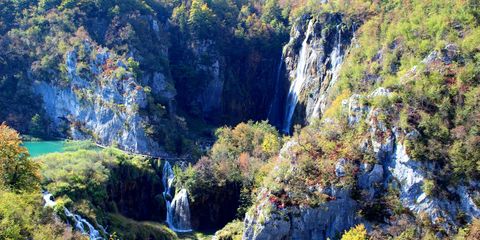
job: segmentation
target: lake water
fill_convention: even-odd
[[[63,152],[64,150],[65,145],[65,141],[27,141],[22,144],[28,149],[31,157],[36,157],[50,153],[59,152]]]

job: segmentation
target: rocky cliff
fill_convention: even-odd
[[[360,222],[360,220],[356,213],[358,205],[350,196],[350,192],[332,188],[323,190],[336,199],[325,204],[319,207],[308,207],[304,206],[296,207],[291,207],[277,211],[270,212],[266,209],[275,208],[267,199],[259,200],[263,201],[251,212],[246,217],[244,221],[245,228],[244,232],[243,239],[262,239],[266,240],[283,239],[333,239],[340,233],[349,227]]]
[[[260,31],[251,31],[251,26],[236,24],[249,16],[222,15],[224,10],[214,6],[218,3],[209,3],[205,5],[216,20],[207,24],[214,25],[223,32],[212,31],[199,37],[193,21],[179,23],[172,11],[183,7],[164,3],[138,1],[100,2],[93,0],[85,4],[74,2],[63,5],[57,1],[51,4],[34,3],[18,7],[32,10],[33,17],[18,15],[18,27],[10,24],[0,39],[2,49],[13,49],[11,53],[2,52],[2,79],[2,98],[14,97],[1,103],[0,117],[26,134],[30,134],[45,138],[56,137],[71,137],[75,139],[93,138],[102,145],[115,145],[132,152],[162,156],[167,152],[177,154],[193,154],[194,150],[193,137],[199,133],[211,138],[210,127],[226,124],[234,124],[251,119],[259,120],[265,118],[274,92],[274,81],[280,48],[286,36],[282,29],[274,29],[268,24]],[[235,27],[245,27],[245,36],[236,35]],[[188,5],[185,14],[198,13]],[[195,24],[202,25],[204,18],[195,18]],[[37,94],[43,100],[34,102],[28,99],[35,99]],[[232,6],[232,11],[239,11],[241,6]],[[264,21],[256,17],[258,23]],[[219,20],[228,17],[228,21]]]
[[[399,226],[404,221],[432,229],[439,238],[454,235],[462,224],[480,216],[478,197],[479,183],[473,179],[459,179],[452,181],[448,175],[444,161],[422,158],[415,146],[427,133],[424,125],[418,124],[420,116],[414,114],[417,110],[410,108],[407,121],[400,109],[405,106],[399,96],[403,88],[411,88],[411,84],[424,76],[440,76],[445,85],[453,85],[455,78],[451,65],[464,64],[458,45],[448,43],[440,50],[431,52],[415,66],[398,77],[400,84],[390,88],[379,87],[366,89],[362,86],[354,92],[343,92],[341,97],[334,86],[342,62],[348,55],[349,50],[358,46],[350,44],[355,35],[354,30],[346,31],[345,40],[340,35],[342,27],[342,18],[337,15],[327,15],[323,20],[303,18],[292,29],[291,39],[284,51],[287,72],[291,81],[283,124],[285,133],[290,131],[289,119],[298,122],[295,118],[306,121],[321,117],[321,122],[311,121],[311,125],[296,135],[283,147],[274,171],[278,172],[268,182],[245,217],[243,239],[326,239],[338,238],[343,232],[360,223],[364,224],[370,232],[374,230],[390,236],[395,234],[393,228]],[[395,41],[392,45],[379,51],[369,64],[379,64],[388,52],[406,51]],[[353,150],[353,155],[334,151],[335,155],[328,155],[328,141],[313,139],[322,137],[322,133],[335,140],[336,149]],[[362,81],[374,81],[371,86],[383,82],[379,74],[365,77]],[[342,136],[349,135],[353,138],[348,138],[354,149],[343,149]],[[392,195],[398,202],[397,209],[385,202],[391,201]],[[396,72],[399,63],[394,61],[388,68]],[[321,116],[325,109],[334,107],[327,116]],[[330,180],[319,183],[312,175]],[[438,111],[433,105],[427,105],[427,111]],[[326,196],[320,203],[313,196]],[[301,183],[296,177],[301,174],[306,174]],[[308,158],[319,158],[319,162],[311,163]],[[334,165],[330,165],[328,157],[336,159]],[[341,54],[337,56],[336,49],[341,49]],[[335,95],[334,102],[330,102],[329,98]],[[316,146],[315,140],[325,145]],[[318,169],[310,164],[322,165]],[[345,182],[350,176],[354,179]],[[333,171],[335,177],[329,178]]]
[[[321,14],[323,15],[313,17],[306,14],[292,24],[289,43],[283,47],[283,59],[287,73],[282,72],[282,67],[278,70],[282,78],[285,77],[291,83],[288,92],[280,91],[287,96],[280,103],[281,110],[278,109],[278,105],[272,107],[282,114],[271,115],[271,121],[282,127],[282,131],[289,132],[294,123],[304,124],[310,122],[315,118],[319,118],[326,107],[329,91],[337,80],[339,72],[341,68],[343,60],[353,38],[356,25],[351,19],[346,19],[340,14]],[[282,87],[281,84],[276,87]]]
[[[34,92],[43,97],[43,105],[55,128],[60,129],[66,128],[69,136],[75,139],[87,139],[91,138],[103,145],[115,145],[127,151],[158,156],[165,154],[161,147],[146,134],[145,129],[148,120],[140,115],[140,110],[146,108],[148,103],[146,93],[127,64],[125,59],[120,58],[106,48],[102,48],[93,43],[88,39],[83,39],[80,46],[74,47],[65,54],[64,64],[67,72],[66,84],[55,84],[54,80],[50,83],[39,81],[33,85]],[[81,61],[78,52],[81,47],[83,55],[87,56],[86,60]]]

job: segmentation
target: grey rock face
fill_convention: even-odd
[[[457,218],[458,214],[462,212],[469,219],[480,216],[479,208],[472,202],[472,196],[476,193],[474,183],[470,183],[466,186],[462,185],[456,187],[448,190],[450,194],[458,196],[458,201],[439,196],[431,196],[426,193],[423,188],[424,182],[429,179],[428,173],[438,171],[438,167],[434,163],[415,160],[408,155],[402,139],[411,139],[418,137],[418,131],[414,131],[407,133],[402,133],[395,127],[391,129],[385,127],[386,123],[379,121],[374,121],[376,115],[383,110],[379,109],[372,109],[368,115],[370,117],[371,137],[370,141],[379,162],[370,173],[364,173],[359,178],[359,186],[369,191],[371,197],[373,197],[374,191],[371,187],[375,182],[384,181],[384,180],[397,186],[400,193],[400,200],[404,206],[417,215],[424,214],[429,218],[432,223],[440,227],[449,233],[453,233],[459,224]],[[379,164],[386,166],[383,170]],[[406,136],[401,139],[400,135]],[[380,139],[378,136],[384,136]],[[382,178],[379,177],[384,174]]]
[[[345,174],[345,165],[346,161],[343,157],[342,159],[340,159],[337,163],[335,167],[335,173],[337,177],[341,177],[345,176],[346,172]]]
[[[480,212],[478,208],[471,200],[472,191],[467,191],[467,187],[463,185],[458,186],[456,190],[451,192],[459,197],[459,201],[452,200],[441,197],[434,196],[430,196],[421,188],[427,179],[427,171],[435,171],[435,165],[416,161],[410,158],[406,152],[406,150],[402,143],[397,141],[394,153],[387,164],[391,176],[399,183],[400,191],[400,198],[404,206],[408,208],[413,212],[417,214],[425,213],[430,219],[432,223],[440,226],[448,232],[452,231],[459,225],[456,218],[460,212],[466,213],[467,218],[478,217]]]
[[[176,91],[173,83],[161,72],[154,72],[152,73],[147,75],[143,77],[142,82],[143,83],[150,86],[153,93],[157,96],[161,97],[166,102],[170,101],[174,99],[176,95]]]
[[[433,224],[452,235],[460,224],[457,218],[461,214],[468,220],[480,217],[480,210],[473,199],[480,197],[479,190],[480,184],[476,182],[463,182],[456,186],[447,186],[448,195],[456,197],[448,198],[444,196],[430,195],[424,190],[424,183],[429,180],[429,175],[439,170],[438,166],[430,162],[423,162],[410,157],[404,143],[405,140],[412,140],[422,136],[417,130],[406,132],[400,130],[396,125],[397,113],[380,108],[362,106],[360,99],[365,98],[389,97],[391,93],[388,89],[380,88],[365,96],[353,95],[342,103],[343,108],[347,113],[349,125],[353,127],[363,119],[369,126],[369,134],[361,148],[363,152],[372,149],[375,154],[376,162],[360,164],[357,184],[359,188],[367,191],[367,201],[372,200],[377,196],[385,193],[386,187],[392,186],[398,189],[400,201],[404,207],[408,209],[417,216],[424,215]],[[340,190],[338,194],[333,191],[332,196],[336,196],[336,200],[325,203],[316,208],[304,207],[288,207],[284,209],[278,209],[266,199],[258,198],[255,207],[246,215],[243,239],[322,239],[331,238],[361,221],[355,216],[357,203],[348,196],[347,191]],[[440,61],[448,65],[448,59],[455,59],[455,47],[450,46],[440,54],[433,51],[423,62],[428,70],[430,64]],[[280,157],[294,162],[295,157],[290,150],[297,143],[290,141],[283,146]],[[335,167],[335,172],[338,178],[344,175],[344,160],[340,158]],[[414,68],[400,80],[407,81],[417,73],[418,69]],[[328,123],[329,119],[324,119],[324,123]],[[368,222],[362,222],[369,226]]]
[[[358,179],[358,183],[357,183],[361,189],[363,189],[367,190],[368,194],[367,196],[369,200],[373,199],[375,195],[376,191],[375,185],[383,182],[385,176],[384,174],[383,165],[379,164],[375,164],[371,170],[369,171],[367,167],[362,168],[363,174],[360,175]]]
[[[361,220],[356,217],[357,203],[349,197],[349,191],[330,189],[335,200],[330,201],[317,208],[305,207],[292,207],[274,211],[274,213],[269,213],[267,209],[274,208],[268,200],[264,199],[253,212],[248,214],[244,220],[245,228],[243,239],[273,240],[282,239],[313,239],[318,240],[333,239],[347,229],[356,224]]]
[[[66,54],[65,59],[69,82],[67,86],[62,86],[52,83],[36,82],[33,87],[34,92],[42,97],[46,111],[56,129],[64,127],[68,129],[69,135],[74,139],[84,139],[91,138],[103,145],[117,145],[122,149],[132,152],[159,156],[165,154],[159,145],[147,136],[144,130],[145,119],[140,115],[139,110],[147,105],[146,97],[143,87],[139,85],[131,73],[122,66],[118,66],[118,72],[122,72],[122,75],[104,73],[102,66],[112,55],[105,49],[99,49],[98,54],[88,64],[94,79],[85,79],[77,74],[77,54],[75,50],[70,51]],[[86,40],[84,45],[90,49],[94,47]]]
[[[360,101],[362,97],[358,94],[353,94],[350,98],[343,101],[342,104],[344,108],[348,109],[348,122],[350,126],[351,126],[359,122],[363,116],[364,113],[368,111],[368,107],[364,106],[361,105]]]
[[[194,53],[194,58],[199,60],[197,67],[206,74],[206,78],[204,79],[202,89],[197,98],[197,102],[203,115],[214,114],[220,111],[222,101],[224,82],[224,62],[223,58],[214,47],[214,43],[209,40],[204,41],[197,41],[193,42],[191,47]]]
[[[416,214],[425,214],[430,220],[434,224],[438,225],[449,233],[453,232],[459,224],[456,218],[460,212],[465,213],[467,219],[480,216],[477,207],[471,200],[476,191],[475,183],[457,186],[448,190],[450,194],[458,196],[459,201],[443,198],[445,197],[429,196],[423,189],[424,182],[428,180],[428,173],[437,171],[438,167],[433,163],[417,161],[413,159],[408,155],[403,143],[404,139],[412,140],[419,137],[420,133],[415,130],[406,133],[400,132],[397,127],[389,128],[392,123],[385,122],[376,118],[380,114],[384,114],[392,117],[392,113],[385,112],[385,110],[377,108],[369,109],[356,106],[356,109],[363,109],[360,111],[368,111],[368,114],[349,111],[349,117],[356,120],[350,122],[358,122],[357,115],[367,115],[366,121],[370,126],[370,143],[378,161],[371,170],[366,166],[361,167],[361,173],[358,178],[358,184],[360,188],[367,190],[369,198],[373,198],[376,193],[381,193],[382,188],[374,188],[375,184],[379,184],[385,182],[397,186],[400,193],[400,199],[404,207],[409,209]],[[385,89],[377,89],[369,95],[370,98],[378,96],[387,96],[391,93]],[[438,61],[439,57],[434,53],[428,56],[424,61],[425,64]]]

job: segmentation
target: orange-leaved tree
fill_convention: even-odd
[[[29,158],[29,154],[26,148],[22,146],[22,142],[18,133],[4,123],[0,125],[0,187],[4,187],[13,191],[29,191],[38,189],[40,176],[39,173],[39,165]]]

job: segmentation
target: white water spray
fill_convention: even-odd
[[[172,201],[172,186],[175,176],[170,163],[166,161],[163,168],[163,172],[162,179],[164,187],[163,195],[166,202],[167,214],[166,221],[170,229],[176,232],[192,232],[191,226],[190,219],[191,218],[188,199],[188,194],[186,190],[187,189],[183,189],[174,196]]]
[[[308,62],[313,59],[317,58],[315,52],[309,53],[308,39],[313,31],[313,20],[310,20],[308,26],[299,54],[295,77],[290,87],[289,92],[287,97],[286,108],[283,124],[283,131],[286,133],[290,133],[291,122],[298,100],[299,95],[303,87],[308,75]]]
[[[74,214],[69,210],[65,207],[64,208],[64,212],[67,218],[73,220],[74,226],[75,229],[80,232],[84,235],[88,235],[90,240],[104,240],[99,231],[94,228],[92,224],[91,224],[85,219],[80,216],[81,215]],[[42,193],[45,203],[44,207],[53,207],[57,204],[56,203],[52,198],[52,194],[48,192],[43,192],[45,193]],[[105,234],[107,234],[105,230],[103,230]],[[86,228],[87,226],[88,230],[87,232]]]

